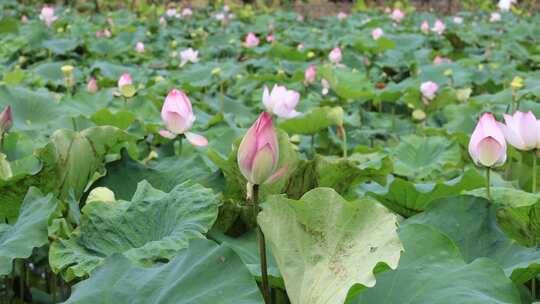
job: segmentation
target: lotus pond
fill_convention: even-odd
[[[540,200],[537,162],[540,139],[540,15],[529,13],[513,1],[502,1],[490,11],[462,12],[449,17],[407,7],[367,10],[312,19],[290,10],[255,9],[238,5],[197,8],[142,4],[134,8],[97,12],[83,7],[26,5],[13,1],[1,1],[0,16],[0,303],[57,303],[334,304],[533,303],[538,297],[537,277],[540,272]]]

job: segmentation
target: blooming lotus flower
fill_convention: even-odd
[[[59,18],[54,15],[54,7],[48,6],[44,6],[41,11],[39,18],[49,27]]]
[[[504,12],[507,11],[509,11],[511,9],[512,3],[514,3],[517,1],[515,0],[499,0],[498,5],[499,9]]]
[[[177,16],[177,10],[174,8],[170,8],[166,10],[166,15],[169,17],[173,17]]]
[[[420,27],[422,32],[427,34],[429,32],[430,28],[428,21],[424,20],[421,25],[421,27]]]
[[[98,88],[96,79],[94,77],[90,77],[87,84],[87,91],[90,93],[94,93],[98,91]]]
[[[277,169],[279,158],[279,148],[277,134],[272,121],[272,117],[269,113],[263,112],[259,117],[256,122],[252,125],[243,138],[238,149],[237,160],[241,172],[248,182],[254,185],[259,185],[271,180]]]
[[[118,84],[118,88],[120,91],[122,87],[128,85],[132,85],[133,83],[131,75],[129,73],[125,73],[123,74],[122,74],[118,81],[117,86]]]
[[[503,132],[501,130],[494,117],[491,113],[484,113],[481,117],[470,139],[468,150],[471,157],[476,165],[482,165],[488,167],[494,167],[502,165],[506,160],[506,143]]]
[[[494,13],[491,13],[490,18],[490,22],[495,23],[493,22],[497,22],[501,20],[501,16],[500,13],[496,12],[492,12]]]
[[[180,65],[182,66],[189,62],[195,63],[198,62],[198,51],[195,51],[191,48],[189,48],[181,52],[180,53],[181,61]]]
[[[144,53],[145,49],[144,43],[142,42],[137,42],[135,48],[136,52],[140,53]]]
[[[250,32],[246,35],[245,42],[245,47],[249,48],[253,48],[257,46],[258,46],[259,42],[260,42],[256,35],[252,32]]]
[[[297,116],[301,114],[294,109],[298,103],[300,98],[300,94],[296,91],[290,90],[283,86],[274,85],[271,92],[269,92],[267,86],[264,87],[263,96],[263,103],[269,113],[274,114],[282,118],[292,118]]]
[[[404,12],[399,9],[394,9],[391,14],[391,19],[394,21],[399,23],[405,16]]]
[[[193,15],[193,11],[189,8],[184,8],[182,11],[181,15],[185,17],[189,17]]]
[[[338,47],[336,47],[330,52],[328,57],[331,62],[336,64],[340,62],[342,58],[342,52],[340,48]]]
[[[166,98],[161,111],[161,117],[167,129],[159,132],[162,136],[171,139],[180,134],[184,134],[187,140],[192,144],[196,146],[206,146],[208,143],[207,139],[201,135],[189,132],[188,131],[192,126],[197,117],[193,114],[191,102],[185,93],[176,89],[172,89]]]
[[[371,34],[373,39],[376,40],[377,40],[381,37],[383,36],[384,32],[381,28],[377,28],[373,30]]]
[[[306,85],[313,84],[316,80],[316,66],[312,64],[306,69],[304,74],[305,78],[304,83]]]
[[[339,12],[337,15],[338,20],[342,21],[343,20],[347,18],[347,14],[343,12]]]
[[[526,151],[531,150],[536,148],[540,148],[540,126],[534,114],[530,111],[526,113],[518,111],[512,116],[505,114],[504,115],[505,124],[498,123],[501,130],[506,140],[517,149]]]
[[[444,23],[440,20],[438,20],[440,19],[436,20],[432,29],[431,30],[436,33],[440,35],[444,32],[445,28],[446,28]]]
[[[463,18],[458,16],[454,16],[456,17],[453,17],[453,22],[456,24],[462,24],[463,22]]]
[[[432,81],[428,81],[423,83],[422,83],[420,87],[420,90],[423,96],[429,100],[433,99],[435,96],[438,89],[438,84]]]
[[[8,131],[12,127],[13,121],[11,106],[10,107],[9,105],[4,108],[2,112],[0,112],[0,138],[2,134]]]

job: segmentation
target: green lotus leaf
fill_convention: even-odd
[[[134,263],[124,256],[116,254],[106,260],[104,264],[96,270],[90,278],[75,285],[71,296],[64,304],[70,304],[100,303],[105,304],[143,304],[147,303],[164,304],[212,303],[229,304],[262,304],[263,300],[256,284],[245,266],[233,250],[224,245],[219,246],[208,240],[201,239],[191,241],[188,248],[181,251],[168,263],[148,268],[142,267]]]
[[[343,303],[351,286],[358,283],[370,287],[375,285],[374,267],[379,263],[385,263],[393,269],[397,266],[402,248],[396,231],[397,217],[373,200],[365,198],[350,202],[345,200],[331,188],[317,188],[307,193],[299,200],[291,200],[278,195],[270,197],[258,217],[258,221],[269,243],[282,275],[288,295],[292,304],[312,303]]]
[[[147,182],[143,181],[139,185],[131,201],[101,202],[91,202],[82,209],[80,228],[68,239],[63,239],[53,242],[49,253],[50,257],[50,263],[55,272],[62,272],[66,280],[89,275],[95,267],[103,263],[106,257],[119,253],[139,264],[147,266],[160,262],[168,261],[176,256],[180,250],[187,247],[189,240],[196,238],[204,238],[203,233],[207,232],[215,221],[218,211],[217,197],[208,189],[197,184],[185,183],[177,186],[168,193],[155,189]]]

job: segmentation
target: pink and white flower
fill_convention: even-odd
[[[440,20],[438,20],[440,19],[436,20],[432,29],[431,30],[439,35],[442,35],[446,28],[445,24]]]
[[[132,78],[130,74],[126,72],[127,73],[122,74],[119,79],[117,85],[119,90],[123,89],[121,88],[127,85],[132,85],[133,83]]]
[[[372,31],[371,35],[374,40],[378,40],[379,39],[384,35],[384,31],[380,28],[376,28]]]
[[[335,48],[331,50],[328,57],[331,62],[335,64],[339,63],[342,59],[342,52],[340,48],[339,47],[335,47]]]
[[[420,90],[423,96],[429,100],[431,100],[435,97],[439,87],[438,84],[432,81],[426,81],[428,82],[423,82],[420,87]]]
[[[51,26],[58,18],[58,17],[54,15],[55,11],[54,7],[50,6],[43,6],[39,18],[48,26],[46,27],[51,27]]]
[[[135,51],[139,53],[144,53],[145,49],[145,46],[143,42],[137,42],[136,44]]]
[[[511,116],[505,113],[504,116],[505,124],[498,123],[500,128],[503,133],[506,140],[517,149],[525,151],[531,150],[536,148],[540,148],[540,124],[537,120],[534,114],[530,111],[526,113],[518,111]]]
[[[300,98],[300,94],[296,91],[290,90],[283,86],[274,85],[270,93],[266,85],[264,88],[262,101],[268,113],[274,114],[282,118],[292,118],[300,115],[300,113],[295,110]]]
[[[166,98],[161,111],[161,117],[167,129],[159,132],[162,136],[170,139],[175,138],[178,134],[183,134],[190,143],[195,146],[206,146],[208,143],[207,139],[201,135],[190,132],[188,132],[191,128],[196,119],[195,115],[193,113],[191,102],[184,92],[176,89],[172,89]]]
[[[250,32],[246,35],[245,40],[245,47],[248,48],[253,48],[258,46],[260,42],[255,33],[251,32]]]
[[[182,66],[186,64],[188,62],[194,63],[198,62],[198,51],[195,51],[191,48],[189,48],[185,50],[180,52],[181,61],[180,66]]]
[[[420,28],[422,32],[426,34],[429,33],[430,27],[428,21],[424,20],[422,23]]]
[[[304,77],[304,83],[305,85],[309,85],[315,83],[316,79],[316,66],[313,64],[312,64],[305,70]]]
[[[87,90],[89,93],[93,93],[97,92],[99,88],[98,87],[96,79],[94,77],[90,77],[87,84]]]
[[[496,167],[505,163],[507,157],[506,152],[507,147],[504,135],[492,113],[484,113],[481,117],[471,137],[468,148],[469,153],[475,164],[487,167]]]
[[[394,9],[391,14],[391,19],[396,22],[398,23],[402,21],[402,20],[405,16],[404,12],[402,10],[398,9]]]
[[[501,20],[501,14],[497,12],[493,12],[492,14],[491,12],[490,18],[490,22],[495,23],[493,22],[497,22]]]

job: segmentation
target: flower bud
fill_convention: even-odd
[[[96,79],[94,77],[90,77],[87,84],[87,91],[90,93],[94,93],[98,91],[98,88]]]
[[[2,112],[0,112],[0,135],[4,133],[10,131],[8,130],[12,127],[13,121],[11,106],[10,107],[9,105],[4,108]]]
[[[484,113],[480,119],[471,137],[468,148],[469,153],[475,164],[487,167],[494,167],[502,165],[506,160],[506,143],[504,135],[494,117],[491,113]]]
[[[272,117],[268,112],[263,112],[247,132],[242,140],[238,149],[237,161],[241,172],[249,183],[256,185],[262,184],[268,181],[276,171],[279,159],[279,148],[277,134],[272,121]]]

